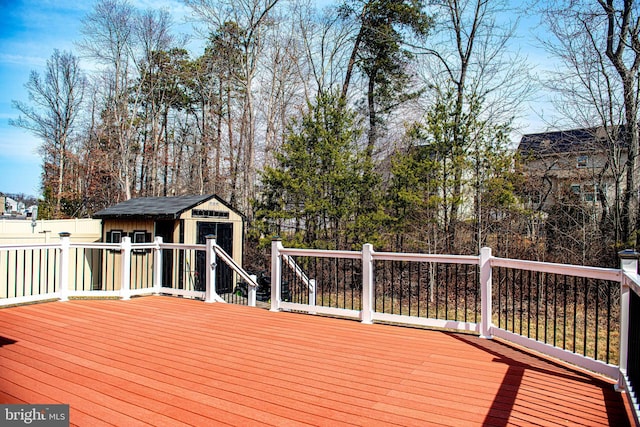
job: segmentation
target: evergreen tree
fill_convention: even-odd
[[[423,123],[414,125],[407,134],[408,148],[398,151],[392,159],[392,179],[388,194],[388,202],[393,220],[391,230],[397,237],[395,244],[398,250],[423,250],[454,253],[467,252],[476,253],[486,242],[488,235],[497,230],[501,222],[516,205],[515,188],[513,184],[512,159],[507,148],[509,124],[496,125],[480,118],[482,99],[471,97],[465,102],[469,107],[460,115],[454,114],[456,106],[454,91],[450,90],[441,94],[427,114]],[[455,226],[469,226],[468,242],[461,240],[451,241],[449,229],[453,215],[458,212],[464,213]],[[454,138],[460,135],[469,141],[469,147],[464,151],[454,144]]]
[[[342,97],[346,98],[351,81],[354,68],[358,69],[367,77],[366,102],[369,125],[366,155],[372,157],[386,116],[400,104],[419,95],[422,90],[413,90],[410,86],[412,74],[409,67],[413,54],[407,47],[408,41],[412,36],[422,39],[427,35],[432,23],[431,17],[424,12],[424,2],[420,0],[355,0],[343,2],[339,10],[342,17],[353,19],[358,28],[342,88]]]
[[[352,245],[361,245],[374,237],[377,227],[370,222],[375,219],[380,206],[361,206],[360,201],[363,193],[379,193],[377,183],[379,179],[367,172],[366,156],[358,148],[358,140],[362,132],[355,120],[355,113],[345,107],[342,98],[336,93],[318,95],[315,105],[308,105],[309,111],[297,122],[292,122],[284,146],[275,155],[277,167],[266,167],[263,174],[263,197],[258,207],[257,217],[265,220],[270,226],[267,232],[280,234],[284,237],[309,247],[350,249]]]

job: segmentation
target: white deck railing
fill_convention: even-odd
[[[622,265],[621,269],[601,268],[519,260],[493,257],[489,248],[483,248],[479,256],[436,255],[375,252],[370,244],[364,245],[362,251],[340,251],[285,248],[279,239],[272,241],[272,288],[271,311],[292,310],[313,313],[320,313],[360,319],[364,324],[379,321],[443,328],[449,330],[474,332],[485,338],[497,337],[618,380],[618,388],[629,390],[631,398],[636,399],[627,372],[629,339],[635,340],[634,348],[638,348],[639,336],[629,337],[629,296],[631,292],[640,295],[640,277],[637,273],[637,253],[628,258],[621,255]],[[567,304],[574,303],[567,298],[567,292],[573,292],[575,301],[580,296],[578,304],[582,304],[582,298],[596,299],[596,305],[602,297],[596,293],[606,290],[610,305],[604,310],[612,315],[613,322],[609,319],[595,319],[597,323],[607,324],[619,330],[606,331],[607,347],[609,346],[609,334],[616,337],[619,331],[622,337],[616,344],[619,357],[610,363],[587,356],[587,339],[594,340],[584,332],[584,355],[576,350],[575,336],[572,350],[563,339],[562,347],[554,345],[537,338],[537,332],[543,326],[530,327],[536,334],[521,334],[494,324],[494,319],[501,314],[494,305],[494,301],[500,301],[501,295],[493,295],[503,284],[493,285],[494,273],[498,269],[517,271],[521,279],[530,272],[544,279],[533,285],[539,287],[532,295],[539,299],[534,302],[527,300],[527,304],[538,304],[545,298],[552,298],[543,292],[552,275],[555,282],[562,282],[564,276],[564,284],[558,288],[564,290],[564,307],[545,307],[535,312],[561,311],[573,313],[575,323],[594,321],[586,315],[576,314],[577,308],[566,308]],[[407,314],[402,315],[376,311],[380,305],[374,293],[380,292],[380,285],[376,288],[376,263],[381,261],[409,263],[470,265],[477,269],[478,284],[470,293],[479,291],[480,305],[478,323],[446,318]],[[305,270],[300,264],[304,260],[317,275],[326,275],[327,267],[317,267],[317,262],[310,259],[358,260],[357,276],[361,278],[358,304],[354,307],[319,306],[316,295],[323,293],[314,286],[314,295],[297,302],[294,296],[290,302],[282,299],[283,278],[287,269],[294,271],[290,277],[304,277],[304,283],[316,283],[313,272]],[[596,294],[589,294],[589,289],[580,289],[581,285],[592,286],[591,280],[602,284],[595,288]],[[514,291],[510,291],[509,303],[514,304]],[[523,282],[530,286],[534,280],[528,280]],[[592,301],[584,301],[585,309]],[[566,277],[571,277],[573,281],[568,284]],[[407,292],[401,288],[398,292]],[[620,298],[616,297],[619,289]]]
[[[116,297],[127,301],[133,296],[148,294],[164,294],[202,299],[206,302],[224,302],[223,298],[215,292],[217,261],[225,263],[237,276],[248,284],[248,305],[255,305],[256,277],[248,274],[227,254],[216,243],[215,238],[209,235],[205,244],[192,245],[184,244],[165,244],[160,237],[153,242],[133,244],[129,237],[124,237],[120,243],[71,243],[69,233],[61,233],[59,243],[0,245],[0,307],[54,299],[65,301],[74,297]],[[177,286],[173,283],[162,283],[167,276],[163,274],[164,254],[171,253],[171,269],[177,269],[168,281],[179,281],[183,285]],[[203,263],[204,283],[196,287],[194,281],[196,258],[198,252]]]

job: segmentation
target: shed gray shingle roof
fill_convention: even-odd
[[[110,218],[171,219],[177,219],[184,212],[198,205],[217,196],[214,195],[200,195],[192,196],[160,197],[144,197],[131,199],[102,210],[92,216],[99,219]]]

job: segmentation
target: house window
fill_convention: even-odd
[[[588,156],[586,155],[582,155],[577,157],[577,168],[586,168],[588,164]]]
[[[570,191],[574,194],[580,194],[581,192],[581,188],[580,184],[572,184],[570,187]]]
[[[592,202],[600,200],[600,187],[598,184],[594,184],[592,188],[593,188],[593,191],[591,191],[585,192],[584,196],[584,200],[587,202]]]

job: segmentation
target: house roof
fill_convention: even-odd
[[[559,131],[523,135],[517,150],[522,153],[543,155],[548,154],[571,153],[591,151],[602,147],[606,136],[605,129],[601,127],[595,128],[587,128]]]
[[[214,198],[221,203],[230,209],[234,210],[215,195],[190,195],[188,196],[164,197],[151,197],[133,198],[97,212],[92,217],[102,219],[124,218],[131,219],[178,219],[182,213],[197,206],[202,203]]]

